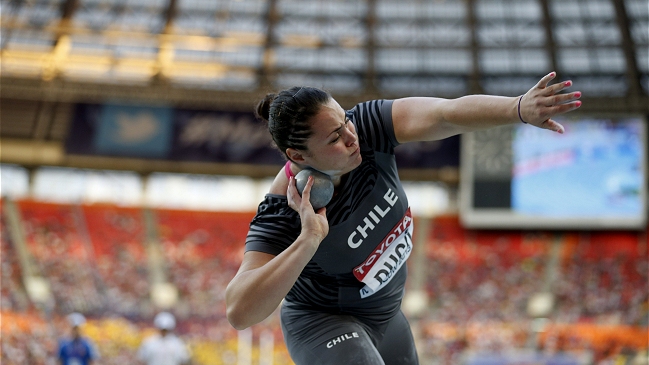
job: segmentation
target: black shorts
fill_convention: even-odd
[[[281,323],[286,344],[292,358],[296,365],[385,365],[415,365],[419,364],[413,337],[408,321],[401,311],[386,323],[381,324],[369,323],[353,316],[331,314],[310,310],[295,309],[283,304],[281,311]]]

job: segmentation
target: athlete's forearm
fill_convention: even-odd
[[[463,129],[474,130],[515,123],[520,123],[517,111],[517,97],[511,97],[484,95],[469,95],[448,101],[448,106],[443,113],[444,121]]]
[[[229,284],[226,291],[227,318],[234,327],[239,330],[247,328],[262,321],[272,314],[292,287],[304,268],[316,252],[319,242],[317,238],[305,235],[300,235],[293,244],[284,251],[263,265],[259,267],[239,272]]]
[[[395,100],[393,107],[393,123],[397,140],[402,143],[414,141],[423,141],[438,140],[462,133],[507,124],[518,122],[517,105],[517,99],[510,97],[483,95],[470,95],[454,99],[446,99],[422,97],[413,97]]]

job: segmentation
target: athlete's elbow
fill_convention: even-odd
[[[235,329],[239,330],[243,330],[253,325],[253,323],[250,323],[249,316],[249,310],[246,310],[242,304],[241,298],[237,298],[237,296],[235,292],[235,288],[230,284],[226,289],[226,316],[228,321]]]
[[[248,328],[253,324],[249,324],[245,317],[245,315],[242,310],[237,310],[236,306],[231,305],[227,305],[226,312],[226,316],[230,324],[237,330],[243,330]]]

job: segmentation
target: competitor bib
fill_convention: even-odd
[[[353,271],[354,277],[366,285],[360,291],[361,298],[369,297],[387,285],[392,279],[394,275],[402,266],[408,258],[412,250],[413,245],[412,241],[413,225],[413,219],[409,207],[404,216],[393,228],[366,259],[363,263],[355,267]]]

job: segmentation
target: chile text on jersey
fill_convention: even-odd
[[[359,293],[361,298],[369,297],[386,286],[406,261],[412,250],[413,221],[404,191],[400,187],[398,182],[389,179],[379,178],[368,198],[346,221],[331,227],[329,233],[312,259],[329,274],[340,275],[353,274],[356,279],[364,284]],[[376,155],[377,159],[388,157]]]

